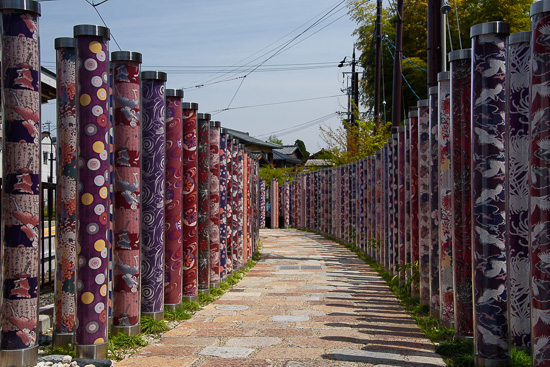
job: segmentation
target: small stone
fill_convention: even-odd
[[[67,355],[63,357],[62,362],[62,363],[66,364],[70,364],[72,360],[72,357],[68,355]]]
[[[96,366],[92,364],[88,364],[83,367],[94,367]]]
[[[75,361],[71,361],[70,364],[71,367],[77,367],[78,365],[79,364]]]

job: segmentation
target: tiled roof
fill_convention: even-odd
[[[273,152],[273,157],[274,161],[283,161],[295,164],[301,164],[301,160],[282,153],[281,153],[274,149]]]
[[[239,139],[240,141],[246,145],[256,145],[268,147],[273,148],[278,148],[282,147],[280,145],[264,141],[261,140],[251,136],[248,133],[235,130],[231,129],[226,129],[228,133],[232,135],[235,139]]]

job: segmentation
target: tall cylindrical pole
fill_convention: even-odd
[[[531,337],[533,366],[546,366],[550,364],[550,349],[548,343],[550,336],[550,324],[547,319],[550,314],[550,275],[548,271],[550,267],[550,243],[548,239],[550,235],[550,207],[548,199],[550,183],[550,163],[548,159],[550,155],[550,147],[548,143],[550,138],[550,100],[546,91],[550,82],[550,76],[548,72],[550,48],[546,40],[548,27],[550,23],[550,0],[544,0],[534,3],[531,7],[531,17],[532,25],[531,46],[530,115],[530,169],[529,173],[530,215],[529,223],[530,231],[529,237],[531,266],[530,268],[531,310],[532,333]]]
[[[238,207],[239,203],[238,196],[239,192],[238,171],[238,158],[239,142],[236,138],[232,140],[231,155],[232,187],[231,189],[232,217],[232,230],[231,237],[232,252],[231,256],[232,262],[232,269],[237,272],[240,268],[239,265],[238,256],[239,238],[238,234],[239,228],[239,222],[238,218],[239,212]],[[272,229],[275,224],[273,214],[275,209],[271,201]]]
[[[442,324],[446,327],[452,327],[454,323],[453,267],[452,254],[452,240],[453,230],[452,223],[453,219],[452,192],[451,149],[451,126],[450,89],[450,72],[442,72],[438,74],[438,99],[439,121],[438,143],[439,161],[439,238],[439,271],[440,301],[440,314],[439,318]]]
[[[188,301],[193,301],[198,299],[198,271],[197,267],[198,259],[197,228],[197,128],[197,117],[198,103],[182,102],[182,114],[183,136],[181,145],[182,149],[183,166],[182,171],[182,192],[183,196],[182,205],[182,268],[183,272],[182,279],[182,299]]]
[[[405,276],[404,268],[406,263],[405,253],[406,231],[406,224],[405,220],[406,214],[405,180],[405,127],[399,127],[398,132],[398,165],[397,169],[398,173],[397,191],[398,199],[398,241],[397,246],[398,256],[399,282],[400,286],[404,284]]]
[[[412,241],[411,222],[411,168],[410,170],[411,162],[411,142],[410,119],[404,119],[405,162],[405,251],[405,264],[412,264],[412,250],[411,245]],[[411,277],[412,267],[405,272],[405,280],[408,281]]]
[[[209,205],[210,211],[209,215],[210,219],[209,223],[210,229],[210,286],[214,288],[218,288],[220,284],[220,135],[221,123],[218,121],[211,121],[210,126],[210,197],[210,203]]]
[[[506,208],[507,234],[507,264],[509,305],[508,310],[509,332],[511,345],[524,349],[529,349],[531,345],[530,291],[529,224],[528,197],[529,193],[529,108],[529,73],[531,61],[531,32],[521,32],[512,34],[508,38],[507,64],[506,69],[507,74],[506,80],[520,81],[516,83],[506,83],[506,105],[507,147],[506,156],[507,178],[506,191],[508,204]]]
[[[430,265],[429,270],[430,292],[430,315],[435,318],[439,318],[440,314],[439,261],[439,164],[438,125],[439,118],[438,99],[438,86],[429,88],[429,143],[430,147],[429,158],[429,170],[430,182],[429,186],[430,202],[429,209],[430,213],[429,236],[430,240],[429,251],[429,259]]]
[[[232,191],[233,193],[232,185],[233,175],[232,148],[233,144],[232,143],[233,139],[231,134],[227,134],[226,164],[227,176],[227,198],[226,213],[227,230],[226,245],[226,272],[228,276],[232,274],[233,268],[233,261],[232,257],[233,245],[233,212]]]
[[[508,22],[490,22],[474,25],[470,30],[472,41],[472,166],[472,247],[473,255],[474,348],[476,364],[506,364],[510,358],[508,340],[508,329],[507,316],[508,302],[506,289],[507,283],[506,260],[506,198],[505,181],[506,167],[505,145],[506,128],[504,116],[506,109],[505,79],[506,73],[506,41],[510,27]]]
[[[183,131],[182,120],[182,99],[184,94],[182,89],[166,89],[166,158],[165,181],[165,263],[164,308],[170,310],[174,310],[182,303],[182,200],[183,196],[182,183],[183,159],[181,145]]]
[[[471,117],[470,113],[471,85],[471,49],[456,50],[449,54],[451,82],[450,110],[451,114],[451,141],[452,201],[453,215],[452,256],[454,275],[453,281],[454,285],[455,336],[460,338],[471,337],[473,332],[472,283],[472,249],[471,216],[466,214],[471,212]]]
[[[142,205],[142,258],[141,262],[142,282],[141,300],[142,304],[142,314],[160,321],[164,316],[164,260],[165,248],[164,244],[165,214],[164,202],[165,180],[166,121],[165,117],[166,109],[165,83],[167,79],[166,73],[154,71],[145,71],[141,73],[142,83],[143,126],[142,153],[143,158],[142,167],[143,188]]]
[[[209,205],[210,197],[210,133],[210,122],[211,114],[199,113],[197,117],[198,142],[197,146],[198,180],[198,224],[197,228],[198,244],[198,291],[201,293],[209,293],[210,274],[210,227],[209,229],[210,213]]]
[[[225,281],[227,277],[227,227],[228,229],[227,220],[227,202],[228,196],[227,183],[228,179],[227,168],[227,142],[228,136],[225,129],[221,129],[219,153],[220,180],[219,178],[220,186],[219,192],[220,200],[220,214],[219,218],[220,222],[219,236],[220,246],[220,280]]]
[[[429,134],[429,100],[422,100],[417,102],[418,110],[418,198],[419,206],[418,210],[419,216],[419,261],[420,283],[420,302],[424,305],[429,305],[430,285],[429,271],[430,267],[429,251],[431,246],[430,231],[430,192],[429,159],[430,155]]]
[[[74,38],[56,38],[55,45],[57,56],[56,62],[57,70],[57,125],[58,139],[56,161],[57,166],[56,215],[56,250],[55,313],[53,332],[53,343],[56,347],[69,344],[74,344],[76,275],[76,268],[77,260],[76,253],[77,207],[76,180],[77,161],[76,82],[75,72],[76,64],[76,51]]]
[[[401,123],[401,107],[402,99],[401,101],[402,87],[402,61],[403,55],[402,50],[403,28],[404,0],[397,0],[396,8],[396,31],[395,50],[394,57],[393,78],[392,101],[392,126],[399,127]]]
[[[419,210],[419,143],[418,139],[419,135],[418,110],[415,108],[409,112],[410,130],[410,167],[410,229],[411,239],[410,243],[411,255],[411,264],[420,264],[419,247],[420,243],[419,234],[419,223],[420,219]],[[413,298],[418,298],[420,295],[420,285],[419,280],[415,278],[411,284],[411,294]],[[418,270],[420,270],[420,265],[419,266]]]
[[[133,335],[140,333],[140,294],[141,276],[140,272],[141,256],[140,240],[142,219],[141,212],[141,194],[142,190],[141,165],[141,83],[140,72],[142,57],[140,53],[125,51],[112,52],[113,98],[114,161],[114,191],[113,254],[113,282],[112,301],[113,334],[122,333]]]
[[[37,363],[38,349],[38,331],[37,327],[39,303],[40,225],[41,176],[40,151],[41,130],[40,125],[40,72],[38,19],[40,15],[40,3],[33,1],[0,1],[2,45],[1,65],[3,151],[2,220],[0,257],[1,282],[2,316],[0,352],[0,366],[19,365],[33,365]]]
[[[74,26],[77,49],[77,60],[81,61],[76,73],[78,103],[77,108],[77,118],[79,146],[78,165],[78,206],[79,225],[77,241],[79,267],[77,271],[77,322],[76,335],[77,355],[81,357],[96,358],[107,355],[107,327],[108,287],[107,282],[108,260],[108,246],[109,170],[109,102],[108,97],[109,55],[108,48],[109,30],[105,27],[86,25]]]

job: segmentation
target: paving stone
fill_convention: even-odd
[[[375,364],[384,363],[399,363],[403,364],[405,361],[404,357],[399,354],[391,353],[377,352],[373,352],[361,350],[337,349],[333,349],[330,354],[329,359],[348,361],[352,361],[370,363],[377,363]]]
[[[215,337],[194,337],[190,338],[172,337],[162,337],[156,345],[173,346],[177,345],[188,346],[219,346],[220,342],[219,338]]]
[[[234,311],[248,310],[250,308],[249,306],[241,305],[221,305],[214,307],[219,310]]]
[[[310,317],[306,315],[281,315],[277,316],[273,316],[272,321],[283,322],[298,322],[309,321]]]
[[[191,356],[197,352],[198,348],[193,346],[164,346],[150,345],[140,350],[137,354],[142,356],[155,357],[176,357]]]
[[[199,355],[219,357],[222,358],[247,358],[250,354],[254,352],[254,349],[238,347],[205,347],[199,354]]]
[[[238,337],[236,338],[232,338],[227,341],[225,346],[230,347],[261,347],[272,346],[280,344],[283,341],[277,337]]]
[[[256,358],[277,359],[286,359],[290,358],[294,359],[309,358],[307,359],[317,358],[321,358],[325,352],[325,350],[321,348],[303,348],[281,347],[267,347],[260,350],[256,356]]]
[[[264,359],[256,359],[234,358],[212,358],[205,361],[200,367],[268,367],[273,366],[272,361]]]
[[[183,358],[161,357],[132,357],[124,360],[116,364],[117,367],[170,367],[191,366],[196,360],[196,358]]]

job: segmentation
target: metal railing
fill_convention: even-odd
[[[41,217],[41,228],[42,232],[41,241],[41,286],[46,285],[52,285],[55,278],[55,242],[56,224],[55,220],[56,214],[56,191],[57,185],[53,183],[44,183],[43,181],[42,186]]]

